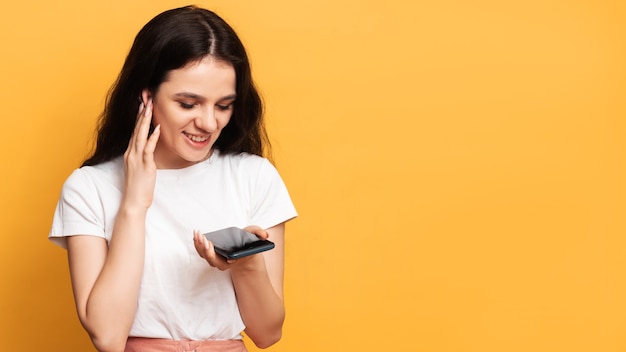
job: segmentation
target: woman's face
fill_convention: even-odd
[[[199,61],[191,63],[179,69],[170,71],[153,98],[153,122],[155,126],[160,124],[160,136],[154,152],[155,161],[158,169],[173,169],[186,167],[207,159],[211,154],[212,147],[223,129],[229,121],[232,115],[234,101],[236,97],[236,76],[234,68],[230,64],[208,57]],[[145,91],[144,101],[150,96]]]

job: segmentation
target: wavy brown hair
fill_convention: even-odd
[[[135,126],[141,93],[145,88],[155,93],[169,72],[209,56],[232,65],[236,74],[236,96],[232,117],[221,133],[214,146],[224,154],[245,152],[262,156],[270,157],[270,145],[263,121],[263,106],[262,101],[252,79],[249,61],[243,44],[233,29],[214,12],[194,6],[187,6],[166,11],[153,18],[138,33],[117,79],[109,91],[103,112],[100,117],[95,148],[92,155],[83,162],[83,166],[102,163],[122,155],[126,150]]]

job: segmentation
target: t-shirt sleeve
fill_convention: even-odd
[[[105,238],[103,220],[103,211],[99,196],[94,185],[85,174],[83,170],[77,169],[70,176],[63,185],[60,198],[58,202],[54,213],[52,227],[48,237],[52,242],[64,248],[67,248],[66,237],[74,235],[90,235]]]
[[[264,159],[259,169],[252,192],[252,209],[251,224],[259,226],[266,229],[287,221],[297,216],[297,213],[287,189],[282,179],[273,165],[268,161]]]

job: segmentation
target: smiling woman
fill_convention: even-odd
[[[155,93],[153,101],[154,111],[153,124],[160,126],[160,142],[155,146],[154,156],[157,167],[161,169],[175,169],[190,166],[209,157],[213,146],[221,132],[230,120],[236,95],[236,74],[232,65],[220,62],[211,57],[207,57],[170,72],[167,76],[167,80],[163,82]],[[146,90],[143,94],[145,100],[153,99],[152,94]]]
[[[281,338],[285,313],[283,293],[285,222],[297,215],[282,179],[263,153],[267,146],[261,102],[252,81],[250,67],[244,47],[231,27],[211,11],[191,6],[163,12],[144,26],[137,36],[103,111],[95,152],[65,182],[54,216],[50,239],[67,249],[74,297],[79,319],[99,351],[167,351],[181,349],[203,351],[245,351],[242,330],[259,347],[271,346]],[[217,255],[212,244],[200,234],[228,227],[243,228],[263,239],[271,238],[275,245],[273,250],[235,260],[227,260]]]

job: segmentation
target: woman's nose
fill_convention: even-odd
[[[215,113],[215,110],[211,108],[208,108],[200,113],[202,114],[196,118],[196,123],[197,127],[207,132],[211,133],[215,131],[217,127],[217,121]]]

